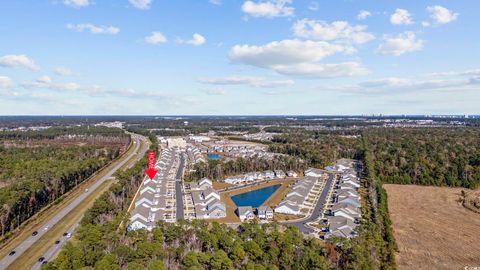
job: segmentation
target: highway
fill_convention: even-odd
[[[18,259],[22,258],[22,254],[41,238],[45,233],[63,219],[68,213],[74,209],[94,191],[98,188],[105,182],[119,169],[134,157],[137,155],[137,160],[143,156],[148,149],[148,141],[145,137],[134,134],[131,134],[135,145],[134,151],[130,153],[127,157],[117,164],[105,175],[88,187],[88,191],[82,193],[69,204],[58,212],[55,216],[37,228],[38,233],[35,237],[31,235],[22,242],[21,244],[14,248],[16,253],[12,256],[7,255],[0,260],[0,269],[5,269],[13,262]],[[68,240],[67,237],[61,236],[57,239],[61,241],[59,244],[55,244],[47,250],[44,256],[46,261],[52,259],[59,251],[64,243]],[[81,218],[74,223],[67,232],[72,233],[79,223]],[[140,144],[140,140],[145,141],[143,149],[139,153]],[[33,269],[40,269],[42,263],[38,262],[33,267]]]
[[[332,184],[334,183],[335,175],[334,173],[330,173],[320,196],[313,211],[312,212],[309,216],[300,220],[290,221],[285,221],[280,223],[290,225],[297,227],[302,233],[307,234],[311,233],[314,231],[312,229],[306,226],[306,223],[310,222],[314,220],[323,213],[322,212],[322,211],[326,202],[327,196]]]
[[[176,216],[177,220],[184,219],[184,208],[183,199],[182,184],[182,180],[183,172],[185,164],[185,156],[181,153],[180,161],[176,176],[176,181],[175,185],[176,193]]]

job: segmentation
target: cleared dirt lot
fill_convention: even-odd
[[[432,187],[409,185],[391,185],[383,185],[388,194],[388,206],[393,225],[394,234],[399,250],[397,254],[397,264],[399,269],[463,269],[467,266],[474,267],[480,267],[480,214],[465,209],[458,200],[462,189],[456,188]]]

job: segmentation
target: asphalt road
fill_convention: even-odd
[[[307,234],[311,233],[314,231],[312,229],[306,226],[306,223],[312,221],[322,214],[322,212],[323,208],[326,203],[327,196],[332,184],[334,181],[335,174],[331,173],[328,178],[323,189],[321,194],[313,211],[310,216],[307,217],[303,219],[294,221],[285,221],[280,223],[285,224],[291,225],[297,227],[302,233]]]
[[[128,161],[137,154],[140,146],[140,141],[141,137],[137,135],[132,136],[135,142],[135,150],[125,159],[124,159],[105,175],[100,179],[88,187],[88,192],[84,192],[82,193],[52,218],[48,221],[37,228],[38,233],[35,237],[31,235],[15,248],[16,254],[12,256],[7,255],[0,260],[0,269],[5,269],[14,261],[21,258],[21,255],[37,241],[51,228],[64,218],[67,214],[75,208],[95,190],[100,186]],[[59,239],[61,243],[54,245],[48,250],[44,256],[46,261],[52,259],[59,251],[62,245],[67,241],[66,237],[62,237]],[[73,230],[77,227],[80,220],[77,220],[75,224],[67,231],[72,234]],[[148,148],[148,144],[145,142],[145,146],[142,150],[142,157]],[[40,269],[42,263],[38,263],[34,265],[33,269]],[[145,141],[147,140],[143,137]]]
[[[182,183],[182,177],[185,164],[185,158],[183,154],[181,154],[180,161],[176,176],[176,181],[175,185],[176,193],[176,214],[177,220],[184,219],[184,206],[183,202]]]

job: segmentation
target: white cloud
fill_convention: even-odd
[[[286,17],[294,15],[294,8],[290,4],[294,1],[290,0],[262,0],[258,2],[250,1],[245,1],[242,6],[242,11],[254,17],[265,17],[269,18],[280,17]]]
[[[205,43],[206,41],[206,39],[201,35],[197,33],[194,33],[192,37],[192,39],[184,41],[185,40],[179,39],[177,41],[178,43],[183,44],[187,44],[195,46],[199,46]]]
[[[330,64],[316,63],[304,63],[292,65],[280,66],[276,67],[275,69],[278,73],[286,75],[295,76],[314,79],[319,78],[328,78],[341,77],[361,75],[367,75],[369,72],[363,65],[357,62],[345,62],[341,63]]]
[[[224,89],[222,88],[211,88],[209,89],[205,89],[205,91],[204,92],[209,95],[225,95],[226,93]]]
[[[25,68],[33,71],[37,71],[40,69],[35,63],[32,59],[29,58],[25,55],[7,55],[0,57],[0,66],[12,68]]]
[[[10,78],[6,76],[1,76],[0,74],[0,88],[3,89],[11,88],[13,86],[13,82]]]
[[[90,5],[90,1],[88,0],[64,0],[63,2],[65,5],[73,7],[78,8],[86,7]]]
[[[32,82],[26,82],[22,83],[22,86],[26,88],[34,88],[47,89],[61,91],[77,91],[82,90],[82,87],[78,84],[73,82],[63,83],[59,83],[53,82],[51,78],[47,76],[41,76],[36,80]]]
[[[459,13],[454,12],[442,6],[435,5],[437,6],[431,6],[427,7],[427,12],[429,12],[431,18],[435,23],[440,24],[446,24],[455,21],[458,17]]]
[[[364,20],[372,15],[371,12],[370,12],[366,10],[362,10],[358,13],[357,18],[359,20]]]
[[[209,0],[209,3],[216,5],[221,5],[222,4],[222,0]]]
[[[168,41],[166,37],[160,32],[152,32],[150,36],[145,37],[144,41],[150,44],[155,45],[166,43]]]
[[[234,46],[230,51],[229,57],[232,61],[245,64],[273,70],[280,74],[304,77],[313,78],[326,78],[342,76],[348,76],[365,74],[368,71],[358,63],[354,62],[350,62],[334,64],[317,63],[324,58],[338,53],[351,54],[355,50],[351,47],[338,44],[333,44],[323,41],[302,41],[294,39],[290,40],[275,41],[262,46],[240,45]]]
[[[405,32],[395,37],[385,36],[382,44],[380,44],[377,50],[377,53],[385,55],[393,55],[398,56],[410,52],[419,51],[423,49],[424,41],[417,38],[414,32]]]
[[[257,88],[273,88],[289,86],[294,84],[294,80],[267,80],[263,77],[245,76],[227,76],[229,77],[206,78],[198,78],[197,81],[201,83],[207,84],[218,85],[246,85]]]
[[[150,8],[152,1],[153,0],[129,0],[130,4],[134,7],[141,10],[146,10],[150,9]]]
[[[478,85],[480,84],[480,70],[467,70],[465,71],[443,72],[432,74],[426,74],[413,78],[407,78],[391,77],[383,78],[361,82],[357,84],[342,86],[336,88],[330,87],[330,90],[336,90],[354,93],[371,93],[375,94],[384,93],[402,93],[408,91],[430,91],[437,90],[456,91],[473,90],[478,89]],[[441,76],[441,78],[428,78],[432,76]]]
[[[296,22],[293,26],[293,33],[298,37],[307,38],[326,41],[339,40],[350,42],[357,44],[362,44],[372,40],[375,38],[373,34],[365,31],[368,27],[361,25],[351,25],[345,21],[336,21],[329,24],[325,22],[305,19],[303,19]]]
[[[414,23],[412,19],[411,15],[408,10],[397,8],[390,18],[390,22],[394,25],[409,25]]]
[[[316,11],[319,9],[319,5],[318,2],[314,1],[310,2],[310,3],[308,7],[309,10]]]
[[[426,21],[422,21],[421,23],[423,27],[429,27],[430,26],[430,22]]]
[[[114,35],[118,34],[121,30],[117,27],[111,26],[97,26],[93,24],[89,23],[85,23],[81,24],[68,24],[65,26],[69,29],[79,32],[88,31],[93,34],[107,34]]]
[[[69,76],[73,75],[73,74],[72,70],[66,67],[58,67],[54,69],[55,74],[56,74],[60,76]]]

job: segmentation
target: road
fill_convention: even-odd
[[[176,214],[177,220],[184,219],[184,206],[183,199],[182,184],[182,180],[183,172],[185,164],[185,158],[182,152],[180,159],[180,161],[176,176],[176,181],[175,185],[176,193]]]
[[[330,173],[320,196],[314,209],[311,214],[307,217],[300,220],[290,221],[285,221],[280,223],[285,224],[291,225],[297,227],[302,233],[307,234],[311,233],[314,231],[312,229],[306,226],[306,223],[310,222],[316,219],[316,218],[322,214],[322,211],[326,202],[327,196],[332,184],[334,183],[335,175],[336,174]]]
[[[69,204],[61,210],[52,218],[37,228],[38,233],[35,237],[31,235],[15,248],[16,254],[12,256],[7,255],[0,260],[0,269],[5,269],[14,261],[21,258],[23,253],[27,250],[47,232],[51,228],[64,218],[68,213],[74,209],[95,190],[111,177],[119,169],[131,159],[138,154],[141,139],[146,142],[146,138],[136,135],[131,135],[134,140],[135,148],[133,152],[120,162],[105,175],[98,180],[89,187],[87,192],[82,193]],[[48,260],[52,258],[57,254],[61,247],[66,241],[65,237],[59,237],[60,243],[53,246],[49,249],[45,255],[45,260]],[[77,220],[68,232],[71,233],[77,227],[80,220]],[[145,143],[144,149],[140,150],[145,152],[139,154],[143,156],[148,148],[148,143]],[[38,263],[34,265],[34,269],[39,269],[42,264]]]

